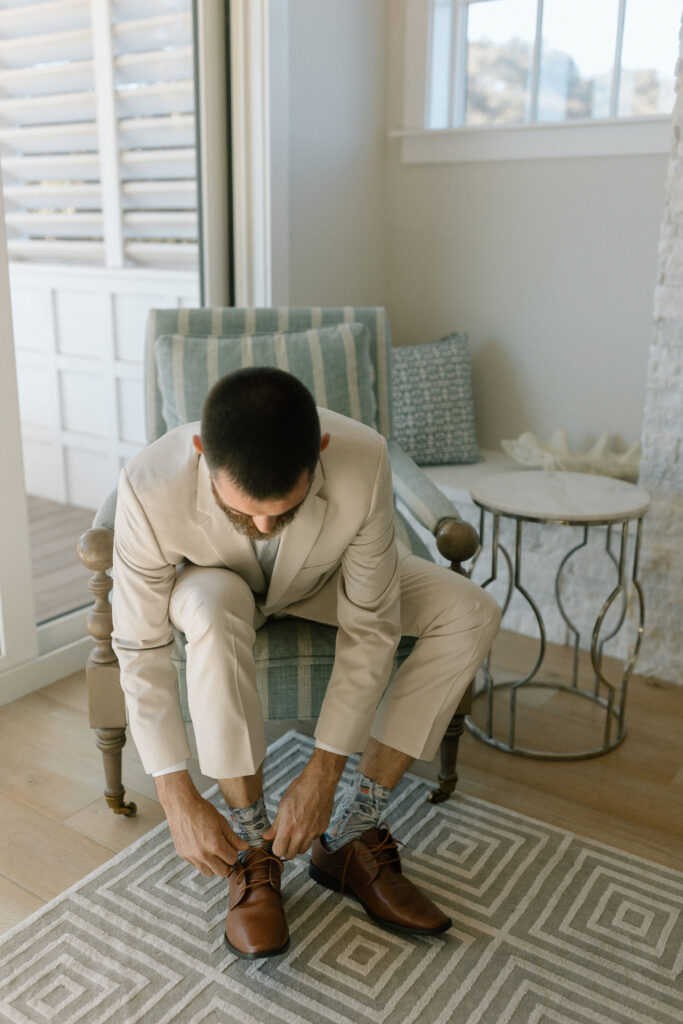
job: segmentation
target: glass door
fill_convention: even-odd
[[[84,608],[89,604],[88,574],[76,558],[76,545],[102,501],[116,487],[119,470],[145,443],[143,376],[145,324],[149,308],[199,305],[198,237],[193,19],[192,0],[117,0],[52,5],[48,17],[42,0],[0,0],[0,106],[3,115],[0,134],[14,327],[14,339],[33,575],[35,621],[41,628],[40,652],[83,635]]]
[[[0,0],[0,168],[5,208],[0,252],[3,285],[0,348],[0,418],[3,474],[0,501],[0,703],[82,668],[92,645],[84,623],[89,605],[88,572],[79,562],[75,546],[104,498],[115,488],[120,470],[146,443],[143,370],[147,313],[150,309],[200,306],[193,0],[103,0],[47,5],[41,0]]]

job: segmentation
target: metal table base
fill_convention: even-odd
[[[483,547],[486,511],[493,516],[491,574],[482,585],[485,589],[498,579],[499,558],[501,553],[507,564],[509,581],[503,608],[503,617],[516,590],[527,602],[537,621],[540,633],[540,644],[537,659],[531,671],[522,679],[495,684],[490,668],[490,653],[482,667],[484,687],[473,695],[473,702],[486,701],[486,727],[480,728],[469,715],[465,723],[471,733],[490,746],[516,755],[543,760],[577,760],[601,756],[613,750],[624,740],[627,731],[625,718],[628,681],[633,671],[642,641],[645,617],[643,593],[637,577],[642,533],[642,515],[637,520],[635,543],[630,571],[628,553],[629,524],[634,520],[595,522],[562,521],[515,516],[505,512],[505,518],[516,520],[514,560],[500,541],[500,514],[481,507],[480,538]],[[536,678],[546,651],[546,630],[540,609],[521,582],[522,560],[522,531],[524,522],[530,522],[583,527],[583,541],[569,550],[562,560],[555,576],[554,587],[558,609],[573,638],[573,661],[570,681],[566,683],[545,681]],[[535,688],[564,692],[597,704],[603,710],[602,745],[592,748],[567,752],[557,752],[520,746],[517,742],[518,694],[524,690]],[[606,550],[616,569],[616,585],[603,604],[594,623],[590,648],[591,661],[595,676],[592,689],[579,686],[580,631],[570,617],[562,600],[561,581],[564,570],[572,556],[588,544],[589,530],[594,527],[607,527]],[[637,635],[620,681],[615,684],[606,679],[603,669],[604,644],[618,635],[625,621],[629,604],[628,595],[629,583],[637,597],[638,609]],[[494,704],[507,703],[507,741],[494,737]],[[607,635],[601,636],[608,612],[618,600],[621,604],[616,624]],[[618,558],[612,551],[613,530],[616,525],[621,533]],[[507,702],[494,700],[507,695]]]

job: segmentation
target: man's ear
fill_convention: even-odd
[[[321,443],[320,448],[321,452],[326,449],[330,441],[330,433],[325,433],[321,438]]]
[[[192,442],[195,449],[199,454],[203,454],[203,449],[200,436],[198,435],[193,435]]]

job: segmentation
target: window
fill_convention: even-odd
[[[674,77],[681,12],[680,0],[431,0],[430,9],[425,128],[438,129],[458,127],[568,122],[671,114],[674,100]]]
[[[659,154],[670,153],[676,64],[682,0],[404,0],[403,125],[390,133],[400,140],[403,163],[421,163]]]
[[[72,262],[112,267],[132,266],[196,268],[198,259],[196,193],[192,0],[19,0],[0,0],[0,139],[9,251],[12,261]]]

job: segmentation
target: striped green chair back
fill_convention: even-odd
[[[372,386],[374,391],[376,427],[388,440],[391,434],[390,352],[391,340],[386,311],[380,307],[347,307],[227,308],[152,310],[148,316],[145,352],[145,400],[147,441],[152,442],[167,431],[157,357],[157,339],[164,337],[207,339],[207,349],[211,341],[222,338],[249,338],[255,336],[286,334],[294,332],[320,332],[319,338],[324,344],[325,328],[343,324],[363,324],[369,335],[369,354],[373,372]],[[209,370],[199,368],[204,374],[207,393],[210,385]],[[349,414],[348,410],[329,405],[335,411]]]

